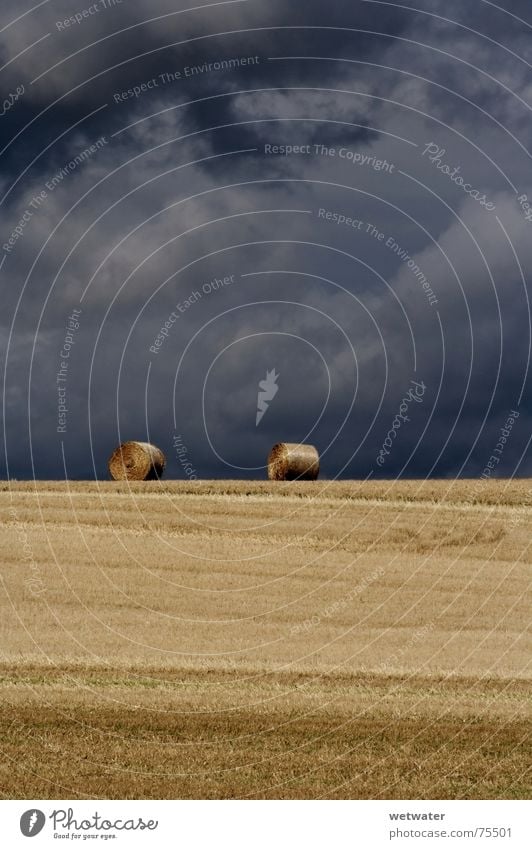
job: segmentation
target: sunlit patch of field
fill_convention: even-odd
[[[254,482],[3,484],[0,488],[0,741],[0,793],[3,797],[232,798],[522,798],[530,792],[530,722],[532,481],[258,483]]]

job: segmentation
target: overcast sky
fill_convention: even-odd
[[[43,0],[3,0],[0,12],[0,57],[2,68],[1,142],[0,358],[2,362],[4,439],[0,475],[15,478],[106,478],[107,457],[121,440],[148,439],[166,451],[169,477],[263,477],[268,450],[277,441],[312,441],[321,452],[323,477],[530,476],[530,313],[528,296],[532,263],[532,13],[529,0],[403,0],[401,5],[377,0],[242,0],[212,3],[184,0]],[[256,425],[259,385],[273,369],[276,390]]]

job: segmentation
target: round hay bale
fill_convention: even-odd
[[[320,462],[318,450],[312,445],[291,443],[278,443],[271,449],[268,459],[268,479],[282,481],[307,480],[317,480],[319,473]]]
[[[109,473],[114,480],[124,480],[141,481],[157,479],[162,476],[166,465],[166,457],[160,449],[149,443],[133,441],[128,441],[120,445],[113,453],[108,462]]]

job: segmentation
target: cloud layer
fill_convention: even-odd
[[[169,454],[169,475],[184,475],[172,443],[178,434],[199,477],[263,476],[267,453],[274,442],[311,440],[320,448],[325,477],[480,475],[491,461],[493,475],[530,474],[530,316],[528,296],[532,225],[530,35],[527,4],[425,2],[423,11],[376,2],[291,4],[261,1],[188,6],[167,2],[106,3],[74,9],[66,2],[48,2],[32,10],[16,1],[2,4],[0,42],[5,92],[24,91],[4,104],[0,182],[2,243],[0,341],[4,371],[4,444],[2,474],[14,477],[105,477],[107,457],[120,439],[150,438]],[[256,426],[258,384],[272,368],[279,374],[277,394]],[[425,389],[389,437],[413,380]],[[502,451],[493,454],[511,411],[519,414]],[[386,438],[392,443],[383,463],[376,462]]]

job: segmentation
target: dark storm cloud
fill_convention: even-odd
[[[7,462],[12,476],[62,477],[64,448],[69,476],[105,475],[105,458],[118,439],[150,437],[170,454],[169,474],[184,474],[171,442],[180,433],[198,475],[256,475],[273,441],[311,438],[323,450],[325,475],[479,474],[485,467],[510,411],[519,408],[519,419],[497,463],[497,473],[514,473],[529,436],[529,321],[526,274],[532,260],[524,193],[531,199],[529,28],[491,4],[424,4],[430,15],[377,3],[235,3],[162,17],[177,10],[174,2],[123,2],[61,30],[56,23],[75,13],[70,3],[47,3],[0,34],[4,63],[48,32],[52,34],[4,69],[4,87],[11,92],[22,82],[26,92],[2,118],[2,245],[15,233],[14,244],[2,254],[3,313],[0,323],[0,351],[7,356],[6,410]],[[279,390],[258,428],[255,424],[258,383],[272,367],[279,373]],[[375,460],[414,381],[425,386],[422,398],[411,402],[383,466]],[[58,433],[58,388],[66,393],[66,433]],[[208,69],[209,63],[259,56],[238,68]],[[2,5],[3,26],[23,12],[15,2]],[[159,346],[153,346],[170,315],[178,313]],[[424,151],[430,142],[444,152],[432,162]],[[185,77],[186,66],[204,66],[204,71]],[[66,360],[61,356],[68,333],[73,336]],[[74,333],[70,326],[74,308],[81,310]],[[163,82],[160,75],[178,72],[181,78]],[[469,192],[450,177],[462,174]],[[121,96],[135,86],[145,87],[137,94]],[[359,224],[337,223],[339,214]],[[519,472],[531,472],[526,456]]]

